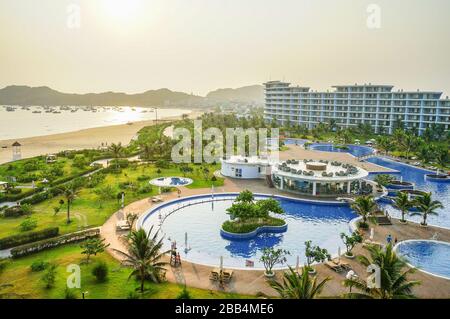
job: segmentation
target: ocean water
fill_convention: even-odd
[[[156,112],[152,108],[130,107],[97,107],[95,112],[83,107],[71,107],[71,109],[78,109],[75,113],[68,110],[60,110],[59,107],[53,107],[54,110],[62,113],[47,113],[43,107],[37,106],[33,106],[26,110],[18,106],[14,107],[15,111],[9,113],[5,106],[0,106],[0,140],[15,139],[37,136],[41,136],[68,132],[97,127],[125,124],[129,122],[133,122],[149,120],[154,120],[156,116]],[[157,109],[158,119],[181,115],[190,113],[190,110],[182,109]],[[37,111],[42,113],[32,113]]]

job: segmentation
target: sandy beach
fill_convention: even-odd
[[[151,120],[149,121],[143,121],[135,122],[131,125],[126,124],[101,127],[87,129],[71,132],[42,136],[19,139],[4,140],[0,141],[0,147],[7,146],[7,148],[0,148],[0,164],[12,161],[12,145],[16,140],[21,144],[22,158],[28,158],[44,154],[56,153],[65,150],[73,150],[97,148],[103,143],[120,143],[127,145],[140,129],[146,126],[153,125],[155,121]],[[195,118],[202,114],[204,111],[196,110],[192,110],[188,117]],[[180,116],[164,118],[163,120],[175,120],[180,118]]]

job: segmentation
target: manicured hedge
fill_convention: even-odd
[[[23,210],[21,206],[13,206],[15,207],[10,207],[5,209],[3,213],[4,218],[8,218],[12,217],[13,218],[22,216],[27,214],[26,211]]]
[[[10,194],[3,196],[0,197],[0,203],[5,202],[16,202],[26,197],[28,197],[32,195],[42,191],[43,189],[42,187],[38,187],[28,192],[22,192],[19,194]]]
[[[10,236],[6,237],[0,239],[0,249],[5,249],[41,240],[57,236],[59,233],[59,227],[54,227],[52,228],[47,228],[42,230],[24,233]]]
[[[102,167],[99,165],[95,165],[86,170],[83,171],[77,174],[75,174],[61,178],[55,180],[50,184],[53,186],[59,185],[70,181],[76,178],[80,177],[84,175],[92,172]]]
[[[82,241],[91,238],[100,236],[100,228],[96,228],[68,234],[57,237],[39,241],[17,247],[11,249],[11,254],[13,258],[17,258],[25,256],[45,250],[66,244]]]

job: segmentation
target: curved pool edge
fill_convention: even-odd
[[[212,193],[201,194],[193,195],[175,199],[161,203],[152,207],[146,212],[139,217],[136,223],[136,229],[139,230],[147,218],[156,212],[161,208],[180,202],[200,198],[211,197]],[[327,205],[344,206],[348,206],[349,204],[345,202],[335,201],[319,201],[310,199],[296,198],[287,196],[258,193],[254,193],[254,197],[267,197],[271,198],[276,197],[300,202]],[[248,267],[230,266],[226,266],[227,269],[251,271],[264,271],[264,267]],[[274,271],[286,271],[290,267],[295,269],[295,265],[285,264],[284,265],[272,267]],[[189,260],[185,260],[185,262],[209,267],[217,267],[217,264],[213,264],[206,262],[197,262]],[[239,195],[239,192],[228,192],[224,193],[214,194],[214,197],[218,197],[235,196]],[[351,222],[357,219],[361,219],[361,217],[357,217],[349,221],[349,229],[352,229],[350,225]],[[331,257],[338,257],[337,253],[333,253]],[[313,263],[314,266],[322,263]]]
[[[405,240],[398,243],[393,247],[393,251],[397,253],[397,251],[400,246],[405,244],[409,242],[431,242],[439,244],[443,244],[449,246],[450,248],[450,243],[448,242],[441,241],[437,240],[425,239],[408,239],[410,240]],[[422,269],[406,261],[406,263],[408,267],[416,269],[426,274],[439,278],[443,279],[450,280],[450,277],[445,276],[433,273]],[[399,255],[406,259],[408,259],[402,255],[399,252]]]
[[[151,208],[141,215],[138,219],[136,223],[136,228],[140,229],[147,218],[158,210],[164,207],[180,202],[196,199],[211,197],[219,197],[236,196],[240,194],[239,192],[227,192],[223,193],[215,193],[217,194],[206,193],[177,198],[159,204]],[[339,201],[325,201],[309,199],[290,197],[291,196],[278,195],[262,193],[254,193],[254,197],[280,198],[295,201],[306,203],[310,203],[318,205],[327,205],[344,206],[348,206],[348,203]]]

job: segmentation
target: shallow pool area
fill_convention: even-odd
[[[392,173],[397,179],[414,183],[416,190],[431,192],[434,200],[440,200],[445,208],[437,210],[438,214],[437,216],[431,215],[428,216],[428,224],[448,228],[450,228],[450,184],[430,181],[425,178],[425,174],[430,174],[430,171],[391,160],[383,157],[374,157],[367,160],[368,162],[390,168],[396,171],[396,173]],[[400,218],[402,213],[392,207],[392,205],[385,203],[380,203],[383,208],[387,209],[392,216]],[[421,216],[407,216],[407,219],[416,222],[421,222]],[[369,177],[373,179],[377,174],[370,174]]]
[[[313,143],[308,147],[312,150],[320,151],[333,152],[348,153],[356,157],[359,157],[369,155],[373,153],[374,149],[370,147],[361,145],[352,145],[354,144],[345,145],[345,148],[342,148],[336,145],[329,143]]]
[[[163,177],[159,178],[156,178],[148,182],[152,185],[160,187],[169,187],[186,186],[190,184],[192,184],[193,180],[189,178],[179,177]]]
[[[428,240],[408,240],[400,243],[395,248],[397,253],[405,258],[409,264],[425,272],[436,276],[443,277],[450,280],[450,243]]]
[[[331,254],[337,254],[338,248],[345,249],[340,237],[341,232],[349,233],[349,222],[356,217],[347,204],[335,203],[317,203],[283,197],[273,197],[279,201],[286,214],[282,216],[276,216],[286,220],[288,227],[287,231],[282,233],[262,233],[251,239],[231,240],[223,238],[220,233],[222,223],[230,218],[225,210],[230,207],[237,194],[214,195],[214,201],[211,195],[202,195],[184,198],[165,203],[152,209],[141,217],[137,225],[147,230],[153,225],[160,228],[161,233],[165,236],[164,243],[165,248],[170,248],[171,241],[175,240],[179,251],[183,260],[214,266],[218,266],[220,257],[224,256],[224,267],[245,268],[247,259],[254,262],[254,268],[264,268],[259,260],[265,247],[281,248],[287,250],[292,254],[288,258],[288,265],[295,266],[298,255],[302,265],[305,260],[304,254],[305,250],[304,242],[311,239],[313,244],[328,249]],[[255,199],[263,199],[271,195],[255,195]],[[184,244],[187,232],[187,246]]]

